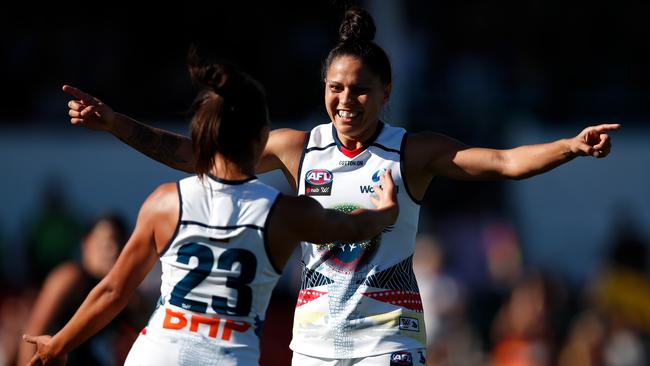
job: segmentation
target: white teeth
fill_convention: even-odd
[[[352,118],[356,117],[358,113],[354,112],[348,111],[339,110],[338,113],[339,117],[346,118]]]

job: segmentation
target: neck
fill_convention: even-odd
[[[214,161],[214,165],[210,172],[210,174],[220,179],[227,180],[243,180],[254,176],[255,174],[254,164],[238,164],[226,158],[219,154],[217,154]]]
[[[346,149],[350,150],[354,150],[365,146],[366,142],[372,138],[376,131],[379,126],[379,121],[377,120],[372,126],[364,131],[360,134],[355,136],[350,136],[343,133],[337,130],[337,135],[341,143]]]

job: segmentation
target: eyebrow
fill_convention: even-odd
[[[352,89],[369,89],[372,87],[371,86],[364,84],[354,84],[350,85],[351,90]],[[337,86],[344,84],[342,82],[329,80],[325,80],[325,83]]]

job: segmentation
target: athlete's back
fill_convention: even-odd
[[[195,176],[181,180],[178,185],[180,205],[179,222],[174,236],[160,258],[163,268],[160,304],[133,347],[126,365],[155,364],[191,365],[202,364],[235,365],[240,364],[257,364],[259,357],[259,335],[272,290],[279,277],[279,273],[268,258],[265,226],[271,209],[278,196],[278,191],[254,179],[242,181],[225,181],[208,175],[202,180]]]

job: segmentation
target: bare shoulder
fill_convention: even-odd
[[[157,226],[161,224],[165,225],[175,223],[178,216],[180,202],[176,183],[163,183],[154,190],[144,202],[140,211],[138,220],[147,221],[151,222]]]
[[[269,143],[275,146],[292,147],[296,146],[297,147],[302,148],[305,140],[307,136],[307,132],[293,129],[285,128],[272,130],[269,137]]]
[[[453,159],[457,152],[467,147],[459,141],[445,135],[433,132],[420,132],[418,133],[412,133],[407,136],[404,154],[406,180],[410,191],[417,200],[422,199],[433,177],[442,173]]]
[[[272,131],[270,135],[264,151],[256,169],[257,172],[266,172],[277,169],[281,169],[290,185],[296,190],[297,184],[297,177],[300,160],[305,142],[308,135],[307,132],[285,128]]]
[[[464,145],[463,143],[453,138],[443,134],[428,131],[426,132],[411,133],[407,137],[407,148],[413,150],[423,150],[430,151],[435,150],[444,151],[451,148],[456,148]]]
[[[149,196],[143,205],[143,210],[145,207],[152,213],[160,213],[167,212],[170,208],[177,207],[179,202],[177,184],[173,182],[162,184],[155,189]]]

